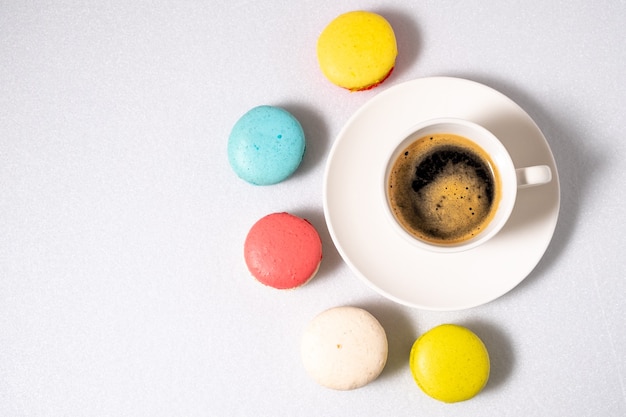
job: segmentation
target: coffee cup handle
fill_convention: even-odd
[[[544,184],[549,183],[552,179],[552,173],[550,167],[546,165],[537,165],[539,166],[534,166],[516,169],[516,172],[518,188],[526,188],[530,187]]]

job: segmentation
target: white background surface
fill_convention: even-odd
[[[527,416],[531,415],[626,416],[626,302],[624,216],[626,97],[625,1],[386,1],[211,2],[187,1],[0,2],[0,416],[384,416]],[[464,77],[496,88],[520,104],[536,121],[551,145],[559,169],[562,191],[561,214],[552,243],[536,270],[512,292],[486,305],[462,312],[425,312],[396,305],[376,295],[353,276],[332,245],[322,213],[322,175],[327,155],[336,134],[354,111],[379,92],[402,81],[433,75]],[[365,307],[379,319],[389,335],[389,363],[379,379],[358,391],[337,392],[318,387],[305,374],[299,358],[299,338],[306,323],[319,312],[339,304]],[[339,13],[364,8],[384,14],[396,31],[400,51],[394,74],[377,90],[350,94],[329,83],[318,70],[314,46],[321,29]],[[466,324],[483,338],[492,356],[492,378],[484,391],[472,400],[450,406],[426,397],[413,382],[407,364],[411,344],[419,334],[443,322]],[[282,105],[300,119],[308,139],[308,151],[298,172],[283,184],[256,188],[238,179],[227,164],[226,145],[231,126],[246,111],[259,104]],[[286,210],[309,219],[322,235],[325,255],[319,275],[307,286],[287,293],[265,288],[249,277],[242,258],[242,244],[249,227],[264,214]]]

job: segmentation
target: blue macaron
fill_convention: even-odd
[[[294,173],[301,163],[305,150],[305,136],[300,123],[290,112],[278,107],[265,105],[252,108],[235,123],[230,134],[228,144],[228,156],[230,164],[237,175],[249,183],[257,185],[269,185],[278,183],[286,179]]]

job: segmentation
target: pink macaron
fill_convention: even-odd
[[[317,231],[310,222],[302,218],[285,212],[268,214],[257,221],[250,229],[244,243],[244,256],[246,264],[253,277],[263,284],[278,289],[292,289],[306,284],[318,271],[322,257],[322,245],[320,237]]]

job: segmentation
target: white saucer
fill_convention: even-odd
[[[503,94],[479,83],[458,78],[434,77],[415,80],[394,86],[377,95],[358,110],[341,130],[330,152],[324,179],[324,212],[331,236],[343,259],[361,280],[382,295],[404,305],[431,310],[457,310],[474,307],[491,301],[510,291],[532,271],[545,252],[556,228],[560,202],[559,181],[555,162],[547,141],[535,123],[523,109]],[[519,191],[515,207],[508,223],[498,235],[478,248],[456,254],[440,254],[418,249],[390,227],[383,209],[384,200],[381,173],[386,163],[385,159],[410,127],[423,120],[438,117],[460,117],[481,124],[501,139],[517,167],[545,164],[551,167],[554,179],[549,184]]]

